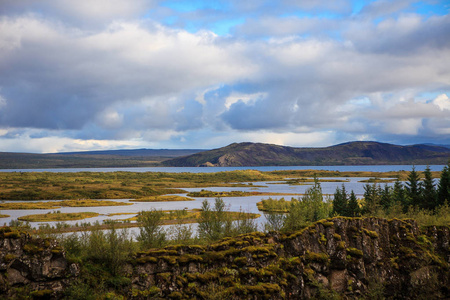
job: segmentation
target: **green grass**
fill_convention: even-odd
[[[181,201],[192,201],[196,200],[188,197],[179,196],[175,195],[163,195],[161,196],[151,196],[130,200],[133,202],[162,202]]]
[[[18,218],[18,220],[24,221],[35,222],[46,222],[59,221],[63,221],[82,220],[83,219],[95,217],[99,215],[98,213],[90,212],[69,213],[65,213],[55,212],[57,213],[37,214],[23,216]]]
[[[22,173],[14,172],[6,172],[0,173],[0,200],[48,200],[71,199],[138,199],[142,197],[184,193],[183,188],[220,187],[249,187],[248,183],[261,181],[286,182],[286,178],[311,178],[315,176],[320,177],[362,177],[385,178],[399,178],[404,181],[409,173],[405,171],[393,172],[347,172],[312,170],[294,170],[263,172],[254,170],[239,170],[235,171],[210,173],[177,173],[155,172],[82,172],[73,173],[27,172]],[[433,172],[433,177],[439,177],[440,172]]]
[[[119,206],[132,205],[132,203],[118,202],[114,201],[102,200],[97,200],[84,199],[80,200],[66,200],[60,201],[38,202],[20,202],[0,203],[0,209],[10,210],[14,210],[41,209],[55,209],[63,207],[91,207],[114,206]]]

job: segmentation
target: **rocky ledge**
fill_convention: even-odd
[[[29,234],[6,227],[0,227],[0,294],[8,298],[14,298],[17,292],[24,295],[24,290],[29,291],[28,294],[33,298],[44,298],[46,299],[59,298],[64,290],[70,283],[71,279],[75,278],[79,273],[79,266],[66,260],[64,250],[59,246],[55,240],[31,237]]]
[[[366,297],[379,299],[383,297],[397,299],[450,299],[449,247],[450,233],[449,227],[429,227],[421,230],[413,220],[388,220],[376,218],[334,218],[318,222],[300,231],[289,234],[271,233],[254,233],[226,239],[208,246],[173,246],[141,253],[125,269],[132,281],[132,288],[128,298],[145,299],[149,297],[176,299],[354,299]]]
[[[338,217],[317,222],[302,230],[286,234],[277,232],[265,233],[257,232],[224,239],[218,242],[205,246],[182,245],[148,250],[131,257],[123,267],[123,275],[129,278],[128,285],[119,292],[128,299],[359,299],[450,299],[450,230],[448,226],[420,228],[414,220],[390,220],[375,218],[344,218]],[[0,296],[13,297],[19,289],[26,289],[33,298],[60,298],[72,279],[76,278],[79,272],[78,265],[67,262],[63,251],[54,240],[34,238],[5,227],[0,229]]]

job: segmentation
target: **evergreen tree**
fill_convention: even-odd
[[[415,167],[413,166],[412,170],[409,174],[407,178],[406,187],[406,192],[409,202],[410,206],[416,207],[420,207],[421,201],[421,187],[420,178],[418,172],[415,171]]]
[[[391,193],[392,188],[386,184],[385,185],[383,190],[382,188],[380,200],[380,204],[384,211],[388,212],[393,203],[392,198],[392,191]]]
[[[428,165],[423,173],[424,175],[423,187],[422,190],[422,195],[421,208],[431,210],[435,209],[437,204],[436,201],[437,194],[432,175],[432,174],[430,169]]]
[[[342,185],[342,190],[338,187],[336,188],[336,192],[334,194],[334,198],[332,202],[333,208],[332,213],[333,215],[342,216],[348,216],[348,196],[344,185]]]
[[[445,202],[450,203],[450,162],[449,164],[445,166],[441,173],[440,180],[438,185],[437,198],[437,206],[442,206]]]
[[[403,212],[407,212],[407,211],[409,204],[407,201],[406,195],[405,194],[405,190],[402,182],[401,182],[398,178],[394,184],[394,187],[392,192],[392,196],[394,204],[401,205],[403,210]]]
[[[366,184],[364,187],[365,192],[364,193],[364,202],[362,210],[362,214],[372,214],[376,213],[376,212],[380,206],[380,202],[381,188],[375,183],[372,185]]]
[[[352,217],[356,217],[360,216],[361,212],[356,196],[353,190],[352,189],[348,203],[348,216]]]

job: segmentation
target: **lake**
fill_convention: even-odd
[[[408,171],[412,170],[412,165],[377,165],[375,166],[285,166],[263,167],[195,167],[139,168],[88,168],[80,169],[76,168],[54,169],[32,169],[0,170],[4,172],[83,172],[87,171],[96,172],[112,172],[116,171],[139,172],[173,172],[208,173],[250,169],[262,171],[289,170],[304,170],[308,169],[321,170],[352,171],[366,171],[383,172],[404,170]],[[76,223],[102,221],[109,219],[126,219],[133,215],[109,217],[107,214],[125,212],[136,214],[141,211],[153,208],[167,210],[200,208],[203,200],[213,201],[214,198],[194,198],[196,201],[164,202],[133,202],[133,205],[125,206],[99,207],[64,207],[57,209],[29,210],[2,210],[2,213],[10,215],[10,217],[0,219],[0,224],[7,224],[12,220],[24,215],[53,212],[58,210],[64,213],[88,211],[101,213],[100,216],[79,221],[69,221],[65,222],[72,225]],[[204,189],[215,191],[254,191],[284,193],[294,193],[303,194],[311,185],[272,184],[268,182],[255,182],[247,187],[220,187],[198,188],[185,188],[188,192]],[[321,182],[323,194],[332,195],[336,189],[344,184],[349,193],[352,189],[359,197],[363,196],[365,183],[359,181],[369,178],[344,178],[332,178],[345,180],[346,182]],[[255,204],[269,196],[251,196],[249,197],[223,197],[224,201],[231,211],[237,211],[241,209],[247,212],[260,213]],[[433,171],[441,171],[444,165],[433,165],[429,167]],[[425,171],[426,165],[417,165],[416,171]],[[40,222],[31,222],[31,227],[38,227]],[[265,219],[263,216],[257,220],[259,224],[264,223]],[[45,222],[54,226],[57,222]],[[119,201],[127,202],[131,199],[124,199]],[[283,196],[272,196],[272,198],[280,198]],[[293,196],[284,196],[287,200]]]
[[[114,172],[118,171],[131,172],[159,172],[180,173],[184,172],[195,173],[209,173],[230,171],[239,170],[277,171],[278,170],[323,170],[338,171],[342,172],[347,171],[365,171],[380,172],[399,171],[403,170],[410,171],[412,170],[412,165],[354,165],[350,166],[272,166],[250,167],[144,167],[122,168],[65,168],[43,169],[0,169],[0,172]],[[430,165],[431,171],[441,171],[444,167],[444,165]],[[424,171],[427,165],[415,165],[416,171]]]

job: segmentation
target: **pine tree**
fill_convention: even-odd
[[[406,193],[409,199],[409,202],[410,206],[416,207],[420,207],[421,201],[421,186],[419,174],[415,171],[415,167],[413,166],[412,170],[409,174],[407,178],[408,179],[406,183]]]
[[[407,212],[407,211],[409,204],[407,201],[406,195],[405,194],[405,190],[402,182],[401,182],[398,178],[394,184],[394,186],[392,196],[394,204],[401,205],[402,207],[403,212]]]
[[[356,196],[352,189],[348,203],[348,216],[352,217],[356,217],[360,216],[361,212]]]
[[[334,198],[332,202],[333,208],[332,213],[333,215],[342,216],[348,216],[347,209],[348,211],[348,196],[344,185],[342,185],[342,190],[340,190],[337,186],[336,191],[334,194]]]
[[[389,211],[389,210],[392,205],[392,201],[391,194],[392,196],[391,190],[393,189],[386,184],[385,183],[384,189],[381,191],[380,204],[384,211]]]
[[[440,180],[438,185],[437,198],[437,206],[442,206],[445,202],[450,203],[450,162],[449,164],[445,166],[441,173]]]
[[[375,182],[373,185],[366,184],[364,187],[365,192],[364,193],[364,204],[362,210],[362,214],[375,214],[378,209],[380,205],[380,201],[381,189]]]
[[[430,169],[428,165],[423,173],[424,175],[424,180],[423,180],[421,197],[422,199],[420,207],[424,209],[433,210],[435,209],[437,205],[436,200],[437,194],[432,175],[432,174]]]

